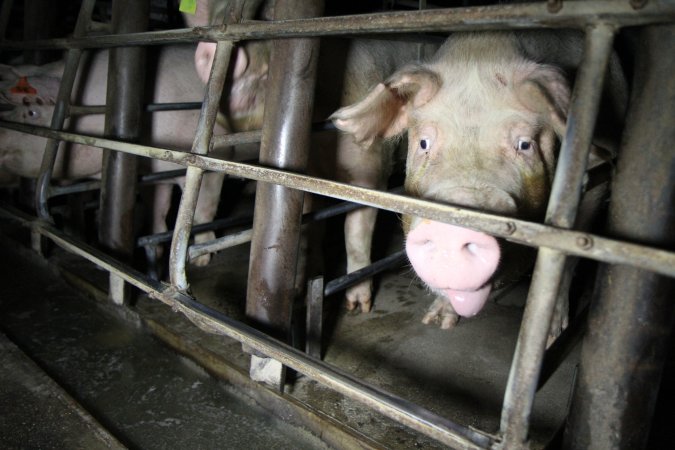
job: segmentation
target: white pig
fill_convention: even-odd
[[[376,86],[365,98],[333,114],[334,123],[364,147],[378,139],[392,138],[407,132],[408,142],[405,189],[408,195],[531,220],[543,218],[552,182],[560,140],[565,130],[570,91],[567,78],[559,67],[542,63],[526,53],[526,49],[538,48],[555,54],[559,49],[530,41],[538,35],[493,32],[489,33],[458,33],[451,36],[428,64],[406,66]],[[407,255],[416,273],[438,296],[423,321],[427,323],[438,320],[443,328],[451,328],[461,316],[473,316],[481,310],[487,299],[504,255],[500,243],[493,237],[477,231],[417,217],[404,217]],[[558,323],[564,325],[566,319],[558,318]]]
[[[0,103],[13,106],[12,110],[0,113],[0,119],[45,127],[50,125],[60,81],[64,67],[64,60],[42,66],[0,66]],[[193,67],[183,62],[194,53],[195,46],[168,46],[159,51],[156,67],[148,67],[148,71],[156,71],[157,75],[146,96],[156,103],[201,101],[205,88],[196,78]],[[199,115],[199,110],[154,112],[143,117],[148,122],[140,143],[177,150],[190,151]],[[33,178],[38,176],[46,139],[0,127],[0,171]],[[91,59],[81,62],[72,96],[74,103],[86,105],[105,105],[108,58],[107,50],[90,54]],[[54,173],[54,180],[70,180],[101,175],[101,150],[78,144],[61,142]],[[215,215],[224,175],[217,173],[206,173],[195,215],[195,223],[210,222]],[[167,231],[166,216],[170,206],[172,183],[184,188],[184,176],[156,185],[153,209],[153,233]],[[65,129],[84,134],[103,136],[104,115],[90,115],[70,119]],[[153,159],[149,164],[152,171],[175,170],[182,166]],[[213,233],[204,233],[196,237],[197,242],[213,239]],[[194,261],[198,265],[207,264],[210,258],[206,256]]]
[[[385,76],[403,64],[418,58],[420,47],[417,43],[399,41],[322,39],[320,48],[314,109],[314,120],[325,120],[337,107],[355,102]],[[357,142],[349,134],[321,133],[314,136],[308,170],[313,174],[369,188],[385,189],[391,171],[396,142],[382,139],[372,139],[366,142]],[[233,75],[226,85],[223,97],[223,109],[233,131],[261,129],[265,98],[271,95],[266,89],[271,45],[270,41],[247,41],[238,46],[233,53]],[[347,213],[345,220],[345,240],[348,274],[371,264],[371,246],[377,211],[370,207]],[[364,312],[370,311],[372,304],[372,280],[366,280],[346,290],[347,308],[353,310],[360,308]],[[203,81],[208,80],[215,53],[215,43],[201,42],[195,56],[196,69]],[[203,1],[198,3],[197,17],[187,18],[191,26],[215,23],[204,11],[211,6],[211,15],[221,13],[226,2],[214,3]],[[252,14],[259,5],[263,18],[271,18],[271,2],[257,2],[254,9],[251,5],[245,14]]]

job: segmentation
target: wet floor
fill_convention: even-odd
[[[327,448],[321,441],[305,431],[290,425],[234,393],[232,389],[207,373],[191,361],[175,353],[140,326],[106,312],[69,287],[50,270],[25,259],[4,245],[0,259],[0,271],[3,280],[0,290],[0,326],[3,332],[114,436],[127,447],[141,449],[174,449],[273,448],[278,449]],[[15,401],[11,408],[3,402],[0,436],[0,448],[107,448],[89,443],[69,444],[51,430],[51,438],[40,440],[39,435],[62,420],[53,409],[39,406],[27,411],[28,404]],[[9,354],[3,351],[3,367],[7,367]]]

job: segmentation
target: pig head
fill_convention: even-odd
[[[354,136],[357,142],[367,143],[379,138],[392,138],[407,132],[408,146],[405,187],[408,194],[417,197],[509,216],[536,219],[543,216],[552,180],[559,140],[564,131],[570,93],[566,79],[556,67],[536,63],[522,55],[516,38],[510,33],[455,34],[444,44],[430,63],[405,67],[377,86],[361,101],[337,111],[332,117],[338,128]],[[493,237],[480,232],[445,223],[409,216],[403,218],[408,258],[417,274],[438,297],[424,319],[425,324],[439,318],[442,328],[451,328],[460,316],[473,316],[481,310],[489,295],[503,255],[500,243]]]

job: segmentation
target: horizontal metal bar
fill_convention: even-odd
[[[252,237],[252,233],[250,229],[225,236],[206,242],[191,245],[188,251],[189,259],[193,259],[203,255],[217,252],[234,246],[243,244],[250,241]],[[346,201],[338,204],[304,214],[302,218],[302,223],[305,224],[312,222],[323,220],[343,214],[345,214],[356,209],[363,208],[361,204]],[[400,192],[404,189],[400,187],[392,190],[391,192]],[[248,226],[252,225],[253,221],[251,217]]]
[[[92,262],[98,266],[121,277],[125,281],[182,313],[200,328],[206,331],[230,337],[261,353],[266,355],[350,398],[359,401],[378,412],[428,436],[454,448],[471,449],[487,449],[493,442],[494,438],[488,434],[453,422],[416,405],[411,402],[368,384],[339,369],[307,355],[247,325],[230,318],[197,302],[191,297],[162,282],[155,281],[98,250],[86,244],[78,242],[45,222],[36,220],[17,210],[0,208],[0,214],[20,220],[27,226],[52,240],[61,247]]]
[[[326,285],[324,289],[324,296],[328,296],[346,289],[356,284],[364,279],[369,278],[377,274],[396,266],[403,265],[407,259],[406,252],[402,250],[377,261],[363,268],[330,281]]]
[[[117,35],[105,35],[82,38],[69,38],[18,42],[8,41],[0,42],[0,49],[106,48],[122,46],[170,44],[207,40],[211,41],[284,38],[308,36],[338,36],[363,34],[469,31],[506,29],[557,28],[583,28],[600,23],[608,23],[617,26],[634,26],[672,22],[675,18],[675,3],[665,0],[651,0],[642,8],[635,10],[628,1],[598,0],[579,2],[566,2],[564,8],[555,14],[550,13],[545,2],[411,11],[365,14],[360,15],[274,21],[246,21],[229,25]]]
[[[140,156],[151,157],[183,165],[191,165],[207,170],[224,172],[230,175],[277,184],[317,194],[345,200],[404,214],[418,216],[474,229],[518,243],[534,247],[547,247],[569,254],[614,264],[628,264],[675,278],[675,252],[660,249],[607,238],[583,232],[568,230],[514,218],[500,216],[459,207],[350,185],[286,171],[172,150],[115,141],[107,139],[56,131],[45,128],[0,121],[0,126],[22,132],[135,154]]]
[[[243,217],[239,217],[215,220],[208,223],[194,225],[192,232],[193,234],[238,226],[251,225],[253,218],[250,216],[245,216]],[[168,231],[140,237],[137,241],[137,246],[140,247],[150,245],[155,245],[171,241],[173,230],[168,230]]]
[[[150,112],[188,110],[197,110],[201,108],[202,104],[201,102],[174,102],[170,103],[153,103],[145,105],[145,111]],[[106,110],[106,105],[70,105],[68,108],[68,115],[71,116],[90,115],[105,114]]]

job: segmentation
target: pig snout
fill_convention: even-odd
[[[493,237],[483,233],[444,223],[423,219],[414,219],[406,241],[406,251],[409,259],[418,276],[434,291],[448,298],[457,314],[467,317],[476,315],[482,308],[486,302],[491,289],[490,281],[497,268],[500,257],[500,249],[497,240]]]

